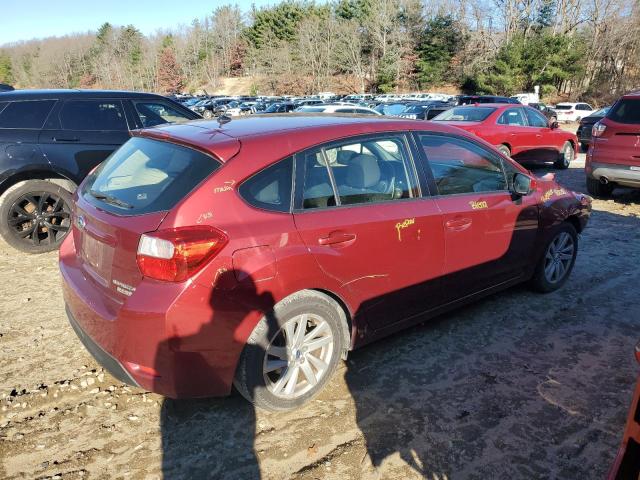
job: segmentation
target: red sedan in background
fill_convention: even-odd
[[[621,447],[619,450],[613,467],[609,473],[608,480],[637,480],[640,476],[640,376],[635,391],[635,392],[629,413]],[[635,346],[635,356],[640,364],[640,342]]]
[[[521,163],[542,163],[553,162],[557,168],[566,169],[574,158],[578,142],[577,137],[572,133],[559,129],[556,122],[550,123],[542,113],[528,106],[507,104],[481,104],[456,107],[446,111],[434,118],[433,121],[441,122],[458,127],[478,136],[493,145],[504,154]]]

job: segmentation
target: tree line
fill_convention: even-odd
[[[540,86],[544,97],[564,96],[605,102],[625,91],[640,87],[640,3],[636,0],[335,0],[329,4],[302,0],[286,0],[278,4],[244,12],[234,5],[219,6],[208,16],[193,21],[191,25],[168,29],[146,37],[133,25],[119,27],[104,23],[97,32],[13,43],[0,48],[0,81],[21,87],[110,88],[174,92],[197,90],[205,86],[214,90],[225,77],[247,77],[252,94],[307,94],[329,90],[345,93],[438,90],[510,95]]]

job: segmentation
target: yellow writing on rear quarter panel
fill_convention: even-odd
[[[476,210],[477,209],[487,209],[488,207],[488,205],[486,201],[470,201],[469,204],[470,205],[472,209]]]
[[[406,219],[402,221],[397,223],[395,226],[396,229],[398,234],[398,240],[402,242],[401,231],[401,230],[406,228],[411,225],[415,224],[415,218],[409,218],[411,219]]]

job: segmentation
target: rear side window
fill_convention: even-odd
[[[135,102],[135,107],[138,114],[144,127],[150,127],[167,123],[187,120],[192,119],[186,113],[179,111],[179,110],[164,103],[158,102]]]
[[[616,122],[628,124],[640,124],[640,99],[620,99],[610,110],[607,117]]]
[[[264,209],[280,212],[290,212],[293,174],[293,158],[287,158],[259,172],[244,182],[239,188],[239,192],[243,199],[253,206]]]
[[[20,101],[8,103],[0,114],[0,128],[33,129],[41,129],[45,121],[52,109],[56,101],[54,100],[39,100],[37,101]]]
[[[219,162],[201,152],[185,147],[162,141],[135,137],[128,141],[111,155],[88,179],[83,190],[85,199],[115,213],[135,215],[171,209],[197,185],[211,174],[220,166]]]
[[[126,131],[128,129],[123,109],[120,101],[102,100],[72,100],[65,103],[60,114],[60,117],[63,129],[69,130],[88,131]]]
[[[436,184],[439,195],[450,195],[502,191],[507,190],[507,183],[500,159],[492,155],[481,147],[469,141],[455,137],[435,135],[420,135],[420,140],[426,156]]]

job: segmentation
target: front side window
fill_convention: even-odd
[[[192,119],[186,114],[166,104],[159,102],[134,102],[136,110],[144,128],[163,124]]]
[[[499,118],[497,123],[500,125],[517,126],[527,126],[523,116],[521,108],[510,108],[505,111]]]
[[[535,127],[539,127],[543,128],[548,126],[548,123],[546,117],[535,110],[531,108],[525,108],[525,110],[529,126]]]
[[[139,214],[162,211],[171,209],[197,185],[217,169],[221,164],[208,155],[190,148],[147,138],[133,137],[118,149],[89,176],[83,188],[83,194],[87,200],[93,203],[99,202],[100,206],[115,213],[126,214]]]
[[[355,142],[351,141],[314,150],[304,155],[305,175],[303,198],[303,208],[317,208],[344,205],[390,201],[416,197],[418,193],[408,153],[403,136],[387,136]]]
[[[91,131],[126,131],[128,129],[123,109],[120,101],[106,100],[70,100],[65,103],[60,113],[60,119],[62,124],[62,128],[66,130]]]
[[[21,101],[9,102],[4,108],[0,107],[0,128],[29,129],[38,129],[42,128],[56,101],[57,100],[38,100],[36,101]]]
[[[290,212],[291,201],[293,164],[292,158],[287,158],[259,172],[244,182],[239,188],[240,195],[251,205],[263,209],[281,212]]]
[[[500,159],[476,144],[462,138],[437,135],[420,135],[420,140],[435,181],[439,195],[451,195],[484,192],[503,191],[507,189],[507,183]]]

